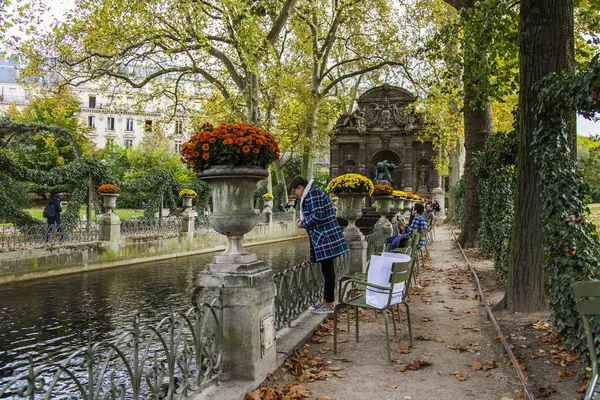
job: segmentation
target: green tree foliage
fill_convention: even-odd
[[[37,37],[20,47],[28,56],[29,64],[25,71],[26,76],[55,77],[59,70],[62,84],[78,85],[101,79],[116,81],[134,88],[151,88],[154,95],[163,95],[173,100],[175,107],[180,100],[190,96],[191,87],[185,83],[197,82],[219,92],[239,117],[251,122],[259,122],[259,74],[263,60],[277,40],[287,20],[296,0],[253,2],[243,0],[185,1],[165,3],[158,0],[143,1],[107,0],[85,0],[77,2],[73,12],[68,15],[63,23],[56,24],[51,32]]]
[[[573,282],[587,279],[598,280],[600,273],[600,244],[595,226],[586,219],[589,211],[584,202],[585,194],[585,184],[577,168],[570,131],[569,116],[576,110],[588,118],[596,119],[600,110],[600,101],[594,93],[600,88],[600,54],[598,54],[577,74],[567,72],[554,74],[546,78],[539,84],[540,88],[538,102],[539,111],[548,117],[540,121],[533,144],[534,155],[541,173],[543,210],[544,244],[544,269],[555,327],[565,337],[567,346],[585,351],[585,340],[580,334],[583,330],[577,314],[571,288]],[[597,341],[600,336],[600,326],[596,323],[594,327]]]
[[[481,200],[481,225],[478,233],[479,237],[478,243],[480,251],[493,259],[496,270],[501,279],[505,281],[508,273],[508,261],[510,246],[510,239],[514,216],[514,198],[516,190],[515,185],[516,181],[515,168],[518,140],[517,133],[513,131],[509,133],[497,132],[489,136],[483,150],[477,154],[474,164],[475,171],[479,175],[478,188],[478,194]]]
[[[590,197],[590,201],[594,203],[600,202],[600,143],[597,138],[593,137],[578,136],[577,147],[577,153],[579,160],[579,170],[585,182],[589,187]]]

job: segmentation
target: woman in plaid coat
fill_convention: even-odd
[[[334,259],[338,256],[349,251],[348,245],[344,237],[341,229],[336,219],[334,209],[330,200],[323,191],[314,185],[314,180],[309,181],[299,176],[295,176],[290,183],[292,193],[300,199],[300,210],[301,218],[296,222],[297,226],[307,230],[310,241],[310,262],[320,262],[324,280],[324,297],[322,302],[310,307],[311,311],[318,314],[326,314],[333,313],[333,309],[335,282]]]

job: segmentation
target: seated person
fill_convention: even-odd
[[[425,229],[425,231],[428,227],[427,223],[423,217],[424,207],[422,203],[416,203],[413,207],[411,211],[411,219],[408,226],[405,230],[405,237],[409,238],[414,230]],[[417,248],[421,248],[425,245],[426,239],[424,235],[421,237]]]
[[[425,205],[425,211],[423,212],[423,216],[429,227],[433,222],[435,217],[434,212],[434,207],[433,203],[429,202]]]
[[[406,227],[405,222],[403,217],[399,217],[401,218],[397,218],[396,231],[396,235],[387,238],[386,241],[387,244],[391,244],[390,250],[393,250],[399,247],[406,247],[407,237],[405,237],[405,231]]]

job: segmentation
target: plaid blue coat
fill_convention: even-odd
[[[317,262],[338,256],[349,251],[348,245],[344,237],[340,226],[336,219],[333,206],[329,198],[318,187],[313,186],[306,195],[302,204],[302,212],[304,216],[302,223],[302,227],[307,229],[310,241],[310,262]]]

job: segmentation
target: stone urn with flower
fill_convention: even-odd
[[[361,219],[364,199],[372,193],[374,186],[371,180],[363,175],[350,173],[338,176],[334,178],[330,181],[325,189],[326,192],[334,194],[339,200],[340,206],[338,210],[338,215],[342,218],[348,221],[348,225],[344,230],[344,234],[348,240],[353,240],[358,239],[363,240],[364,236],[356,225],[356,220]]]
[[[242,122],[235,123],[222,123],[216,126],[205,124],[200,131],[191,136],[190,140],[182,145],[180,154],[182,162],[195,170],[198,177],[209,184],[212,196],[213,212],[209,218],[211,226],[214,230],[227,237],[227,245],[225,251],[215,257],[215,263],[211,265],[214,270],[224,272],[238,270],[240,265],[256,262],[257,256],[249,252],[243,247],[243,236],[254,228],[259,218],[254,209],[253,201],[256,184],[267,177],[269,164],[279,158],[280,149],[273,135],[253,125]]]
[[[121,223],[119,218],[113,211],[116,207],[116,201],[120,189],[118,186],[111,184],[103,184],[98,189],[98,191],[103,200],[105,212],[97,217],[97,221],[100,228],[100,240],[111,242],[118,242],[120,238],[120,225]]]
[[[265,219],[265,222],[270,223],[273,212],[273,204],[274,198],[273,194],[269,193],[266,193],[262,195],[263,203],[263,208],[262,213]]]
[[[195,229],[195,218],[197,215],[193,207],[193,200],[197,195],[196,191],[189,189],[184,189],[179,192],[179,196],[182,200],[182,205],[184,209],[181,215],[182,217],[182,226],[181,231],[190,235],[192,235]]]
[[[380,215],[380,219],[375,223],[374,229],[383,231],[384,234],[389,236],[394,232],[391,224],[386,215],[390,213],[393,199],[393,189],[391,185],[387,184],[376,184],[374,188],[372,196],[375,201],[376,211]]]
[[[392,194],[393,198],[392,203],[392,211],[398,215],[398,214],[403,215],[404,211],[404,205],[406,194],[406,192],[399,190],[393,190]]]
[[[214,257],[214,262],[198,275],[197,284],[203,295],[220,296],[222,330],[223,368],[228,371],[235,371],[236,378],[242,380],[263,380],[268,372],[276,369],[275,328],[275,296],[277,291],[271,269],[244,248],[243,237],[255,227],[259,218],[254,208],[254,195],[257,183],[268,177],[268,165],[279,158],[280,150],[275,138],[268,132],[248,123],[239,122],[235,123],[222,123],[216,126],[206,124],[181,147],[181,160],[196,172],[198,178],[207,182],[211,190],[213,211],[209,218],[212,229],[227,237],[226,250]]]
[[[104,205],[104,209],[109,213],[116,208],[116,200],[118,196],[120,189],[118,186],[111,184],[105,184],[98,187],[98,191],[101,196],[103,200]]]

